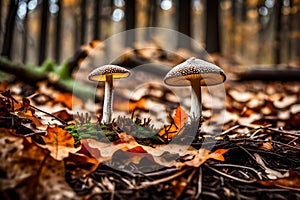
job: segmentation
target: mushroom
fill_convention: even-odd
[[[176,66],[167,73],[164,79],[165,84],[172,86],[191,86],[191,101],[190,114],[189,112],[190,120],[193,116],[196,120],[200,120],[202,116],[201,91],[201,86],[206,86],[217,85],[222,83],[226,80],[226,76],[223,70],[217,66],[211,63],[207,62],[203,60],[192,57],[180,64]]]
[[[92,81],[101,82],[105,81],[105,89],[103,107],[102,123],[106,124],[111,122],[112,112],[113,91],[113,79],[118,79],[128,77],[130,74],[129,70],[126,69],[122,67],[115,65],[105,65],[97,68],[90,72],[89,76],[88,74],[88,79]]]

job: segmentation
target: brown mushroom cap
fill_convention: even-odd
[[[193,57],[176,66],[168,72],[164,79],[164,81],[167,85],[174,86],[187,86],[191,85],[191,80],[199,79],[201,87],[202,86],[206,86],[215,85],[223,83],[226,79],[226,76],[223,70],[217,66],[211,63]]]
[[[106,75],[112,75],[114,79],[118,79],[128,77],[130,74],[129,70],[126,69],[122,67],[115,65],[106,65],[99,67],[95,69],[89,74],[88,79],[92,81],[98,81],[98,82],[102,81],[106,81]]]

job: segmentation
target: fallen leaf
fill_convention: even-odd
[[[68,93],[59,93],[53,101],[55,103],[61,103],[66,106],[70,109],[72,109],[72,106],[75,105],[81,105],[82,103],[81,99],[78,98],[73,96],[72,94]]]
[[[244,103],[250,100],[250,99],[255,95],[249,92],[244,92],[246,91],[241,92],[234,90],[230,90],[228,93],[233,99],[239,102]]]
[[[264,168],[266,174],[269,179],[275,179],[284,177],[284,175],[277,171],[267,167],[264,162],[262,158],[261,158],[259,154],[255,153],[254,152],[254,156],[258,164]]]
[[[221,161],[225,161],[224,156],[223,158],[223,154],[229,151],[228,149],[217,149],[217,150],[209,154],[209,158],[210,158]]]
[[[78,172],[72,176],[76,176],[79,178],[85,177],[89,174],[96,170],[100,162],[99,160],[93,157],[88,156],[85,154],[80,153],[76,152],[78,153],[70,153],[68,157],[64,159],[65,164],[71,166],[69,165],[73,165],[73,168],[77,168],[76,172]]]
[[[277,108],[282,109],[292,105],[292,104],[296,103],[298,98],[297,99],[297,95],[289,95],[291,96],[287,96],[282,99],[281,99],[274,101],[274,106]]]
[[[188,114],[180,107],[182,106],[178,106],[175,112],[175,114],[172,120],[171,125],[167,126],[158,133],[160,136],[164,136],[169,140],[173,139],[176,135],[178,132],[184,125],[188,120]]]
[[[257,180],[257,182],[263,185],[268,186],[275,186],[291,190],[295,190],[300,191],[300,173],[296,171],[292,170],[289,170],[288,175],[287,177],[279,178],[278,178],[274,180]]]
[[[16,135],[11,129],[0,129],[0,143],[1,147],[0,152],[0,159],[6,162],[0,162],[1,175],[5,174],[5,176],[1,176],[0,187],[3,196],[6,191],[13,191],[15,192],[13,197],[17,199],[61,199],[64,197],[68,199],[73,199],[76,195],[75,193],[66,182],[64,176],[65,175],[64,168],[64,163],[60,161],[57,161],[48,156],[49,151],[40,147],[34,143],[30,143],[25,137]]]
[[[190,152],[188,153],[190,156],[193,155],[195,156],[191,159],[184,162],[174,162],[170,163],[170,166],[175,166],[179,168],[183,168],[181,167],[186,166],[198,167],[202,165],[205,161],[211,158],[216,160],[223,161],[225,160],[223,156],[223,154],[227,152],[229,150],[227,149],[217,149],[216,151],[212,152],[206,149],[202,149],[204,148],[200,149],[195,152]]]
[[[178,127],[180,128],[184,126],[183,125],[188,121],[188,114],[183,110],[181,106],[178,106],[178,108],[176,110],[174,117],[173,116],[174,122],[177,126]]]
[[[51,114],[63,120],[64,121],[68,122],[69,121],[73,119],[73,115],[69,114],[65,109],[58,111]]]
[[[79,142],[81,142],[81,147],[79,151],[75,153],[78,153],[86,155],[90,157],[93,157],[99,159],[101,156],[102,158],[101,154],[100,149],[95,148],[90,146],[89,143],[90,142],[86,139],[83,139]]]
[[[146,103],[147,99],[145,97],[141,97],[140,99],[136,101],[134,100],[130,100],[124,99],[124,100],[120,98],[116,99],[116,101],[114,101],[114,105],[113,106],[115,110],[124,111],[129,111],[127,112],[131,113],[135,110],[138,109],[142,110],[146,110]]]
[[[28,115],[28,112],[21,111],[17,113],[18,117],[31,120],[31,124],[35,126],[34,127],[40,130],[46,130],[47,126],[48,125],[46,125],[41,122],[41,118],[40,120],[36,115],[33,115],[30,111]]]
[[[79,149],[74,147],[74,139],[71,134],[70,134],[65,130],[56,125],[54,126],[48,126],[47,128],[47,132],[46,136],[42,136],[44,140],[45,144],[45,145],[38,144],[42,147],[49,150],[52,157],[57,160],[62,160],[67,157],[68,157],[69,153],[74,153]]]

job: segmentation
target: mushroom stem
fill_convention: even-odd
[[[201,89],[200,80],[198,79],[193,79],[195,80],[191,80],[191,101],[190,114],[190,118],[197,120],[199,120],[201,118],[202,114],[202,106],[201,102],[202,100],[201,93]]]
[[[107,124],[111,122],[112,112],[112,102],[113,95],[112,97],[113,89],[113,75],[109,74],[107,76],[106,74],[105,89],[105,93],[104,97],[103,110],[102,123]]]

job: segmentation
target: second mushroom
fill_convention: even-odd
[[[202,107],[201,86],[208,86],[220,84],[226,80],[226,76],[223,70],[217,66],[211,63],[207,62],[203,60],[192,57],[184,62],[176,66],[168,72],[164,79],[165,84],[172,86],[191,86],[191,101],[190,114],[189,112],[190,119],[194,118],[196,120],[200,120],[202,116]]]
[[[102,123],[107,124],[111,122],[112,115],[113,95],[113,79],[118,79],[128,77],[130,74],[129,70],[126,69],[122,67],[115,65],[105,65],[95,69],[89,74],[88,79],[92,81],[101,82],[105,81],[105,89],[103,107]]]

